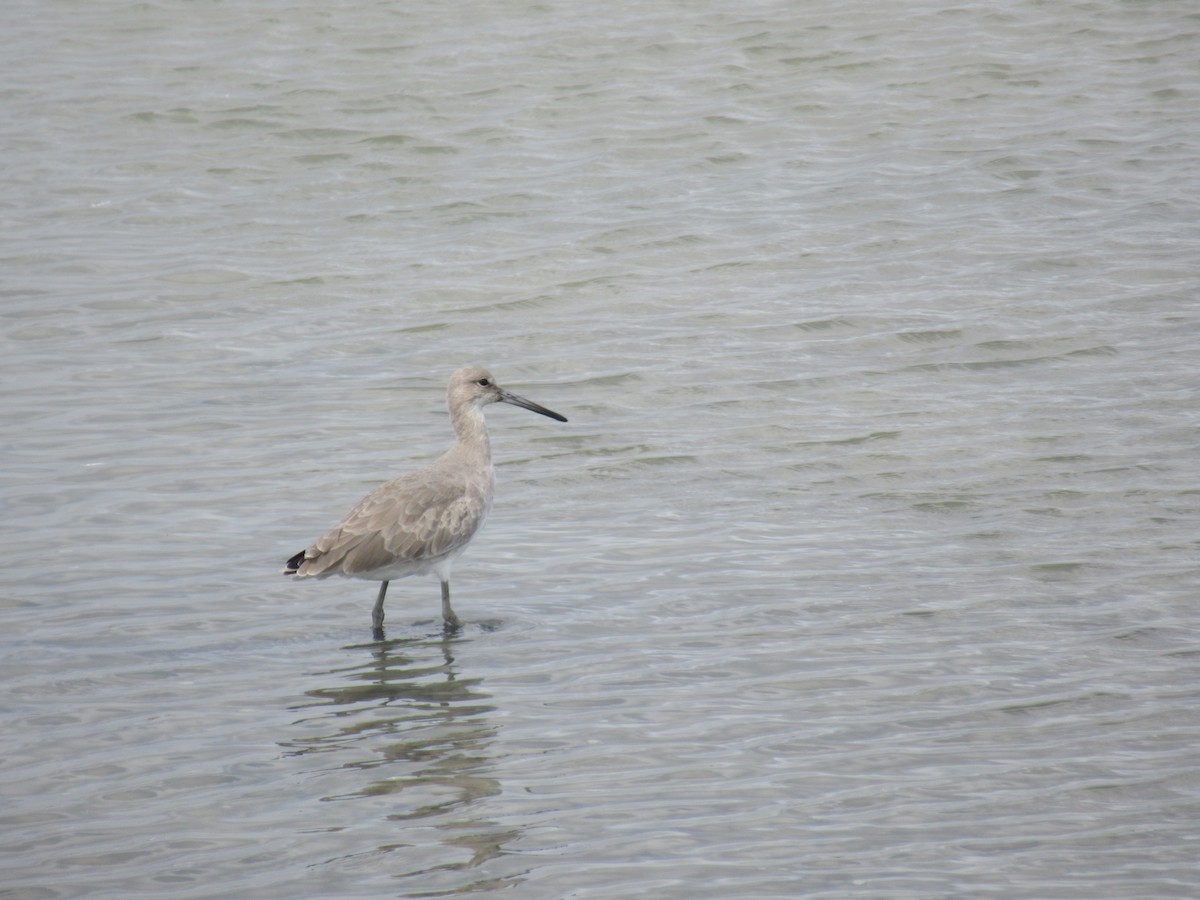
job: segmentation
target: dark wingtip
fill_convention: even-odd
[[[296,554],[288,560],[281,574],[290,575],[296,574],[300,565],[305,561],[306,550]]]

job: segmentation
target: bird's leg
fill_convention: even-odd
[[[443,617],[446,630],[453,631],[457,631],[461,626],[461,622],[451,608],[450,599],[449,581],[441,581],[442,595],[442,603]]]
[[[382,628],[384,617],[384,601],[389,582],[385,580],[383,580],[373,610],[372,616],[373,626],[378,633]]]

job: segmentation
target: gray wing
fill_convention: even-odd
[[[341,522],[307,549],[297,575],[318,576],[338,573],[350,575],[367,572],[397,563],[431,561],[457,550],[469,541],[487,513],[485,497],[468,483],[456,480],[431,479],[424,473],[414,473],[383,484],[365,496]]]

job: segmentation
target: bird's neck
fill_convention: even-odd
[[[490,442],[485,419],[481,410],[475,407],[467,406],[452,412],[451,417],[456,439],[454,450],[457,454],[470,456],[490,464]]]

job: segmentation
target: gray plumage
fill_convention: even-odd
[[[383,604],[389,581],[415,574],[435,574],[442,583],[443,618],[448,629],[459,628],[460,622],[450,606],[449,581],[451,567],[483,523],[492,503],[495,482],[483,406],[502,401],[566,422],[565,417],[500,388],[487,370],[471,365],[452,374],[447,391],[447,404],[456,437],[454,445],[427,468],[390,480],[368,493],[336,526],[302,552],[289,559],[283,574],[320,578],[335,574],[382,582],[372,615],[376,633],[382,632]]]

